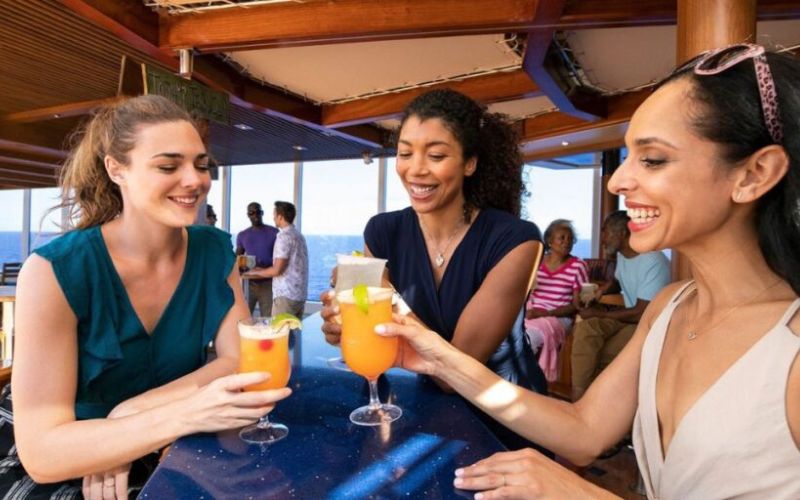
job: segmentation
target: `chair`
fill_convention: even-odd
[[[2,274],[0,274],[0,285],[16,285],[17,278],[22,264],[21,262],[4,262],[2,269]]]
[[[527,303],[527,300],[531,292],[535,286],[538,269],[541,263],[543,257],[544,245],[540,243],[538,247],[537,253],[533,264],[531,273],[529,279],[527,290],[525,297],[525,303]]]

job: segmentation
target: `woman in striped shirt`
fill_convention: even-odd
[[[546,253],[538,270],[536,285],[528,300],[526,310],[525,328],[535,352],[541,350],[539,362],[549,382],[555,380],[558,374],[558,353],[567,333],[572,326],[577,309],[578,294],[582,284],[588,280],[587,266],[584,261],[570,254],[576,238],[575,231],[570,221],[563,219],[557,219],[548,226],[544,235]]]

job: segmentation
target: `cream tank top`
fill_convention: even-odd
[[[660,356],[670,319],[688,287],[693,286],[692,281],[676,293],[655,322],[643,346],[639,378],[639,402],[632,433],[638,463],[646,488],[648,498],[661,500],[694,499],[800,499],[800,453],[792,438],[787,420],[786,393],[790,369],[800,350],[800,340],[787,325],[800,306],[800,298],[793,302],[776,325],[760,339],[713,384],[688,411],[676,430],[666,456],[662,452],[656,404],[656,384]]]

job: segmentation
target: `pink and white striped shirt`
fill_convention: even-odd
[[[548,269],[544,262],[541,263],[537,272],[537,279],[535,288],[529,297],[527,307],[541,309],[549,311],[571,303],[573,298],[573,292],[580,289],[581,285],[588,281],[588,268],[584,261],[576,257],[570,257],[564,264],[554,271]]]

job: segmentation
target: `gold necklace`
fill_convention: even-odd
[[[759,292],[728,308],[722,316],[709,327],[703,330],[698,330],[694,329],[688,331],[687,336],[688,340],[691,341],[695,340],[701,333],[711,331],[717,326],[738,308],[746,303],[755,301],[759,297],[783,281],[782,278],[778,278],[778,279],[759,291]]]
[[[454,238],[465,224],[461,223],[456,227],[454,231],[448,239],[443,250],[441,249],[436,249],[437,253],[434,259],[434,262],[437,267],[442,267],[445,262],[445,255],[449,248]],[[430,243],[429,232],[422,218],[423,217],[418,217],[425,241]]]

